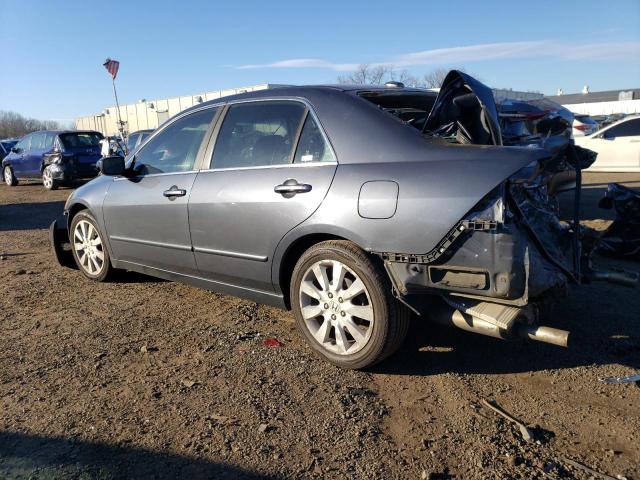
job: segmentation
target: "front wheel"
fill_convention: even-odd
[[[80,211],[72,220],[70,232],[70,238],[74,260],[82,273],[90,279],[102,282],[106,280],[112,270],[110,263],[110,258],[96,221],[92,215],[86,211]]]
[[[10,165],[6,165],[3,170],[3,176],[5,183],[9,186],[15,186],[18,184],[18,180],[16,178]]]
[[[360,248],[348,241],[326,241],[315,245],[305,252],[295,266],[292,277],[291,294],[291,303],[298,327],[314,351],[337,366],[353,369],[366,368],[386,358],[397,350],[406,336],[410,317],[408,311],[393,297],[389,280],[382,268]]]
[[[53,175],[50,166],[44,168],[42,175],[42,179],[44,187],[48,190],[57,190],[59,186],[59,182],[53,178]]]

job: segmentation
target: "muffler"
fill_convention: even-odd
[[[430,311],[429,318],[437,323],[448,326],[452,326],[463,330],[505,340],[524,339],[529,339],[564,347],[568,347],[568,338],[570,332],[549,327],[533,325],[523,322],[528,320],[530,316],[529,312],[519,308],[520,314],[516,314],[506,328],[501,327],[498,321],[494,321],[485,313],[482,318],[463,311],[442,302]],[[501,308],[514,309],[513,307],[496,304],[489,304],[495,312],[500,312]],[[468,308],[466,312],[478,310],[477,305],[472,308]]]

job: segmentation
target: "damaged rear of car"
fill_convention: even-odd
[[[636,286],[637,275],[626,272],[600,272],[593,270],[591,256],[593,245],[587,245],[580,224],[581,170],[590,166],[595,160],[595,153],[574,145],[571,135],[572,117],[569,111],[544,99],[526,102],[506,101],[496,107],[491,89],[462,72],[452,71],[446,78],[430,112],[417,127],[431,141],[437,144],[487,146],[501,147],[515,156],[532,160],[506,177],[459,220],[432,250],[423,254],[412,252],[379,252],[399,299],[418,314],[426,313],[431,319],[466,330],[505,339],[526,338],[567,347],[568,332],[537,325],[553,300],[565,295],[569,285],[598,280],[606,280],[628,286]],[[574,197],[572,219],[561,221],[557,194],[563,191],[571,191]],[[471,184],[476,180],[472,173],[460,172],[460,181]],[[386,109],[400,117],[387,101]],[[478,149],[477,156],[486,156],[486,151]],[[434,303],[433,294],[445,301]]]

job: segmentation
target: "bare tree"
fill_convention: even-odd
[[[417,77],[406,69],[398,71],[392,66],[372,66],[368,64],[361,64],[353,72],[338,77],[338,82],[346,84],[369,84],[378,85],[392,80],[399,81],[410,87],[429,88],[439,88],[442,84],[449,70],[443,68],[439,68],[425,74],[421,77]],[[461,68],[456,69],[460,71],[465,71]]]
[[[449,70],[441,68],[439,68],[425,74],[422,78],[422,86],[425,88],[440,88]]]
[[[356,70],[348,74],[339,76],[338,81],[339,83],[348,84],[368,84],[377,85],[383,83],[389,79],[389,75],[393,72],[392,68],[385,66],[372,66],[368,64],[361,64],[356,69]]]
[[[0,138],[18,138],[34,131],[60,129],[66,128],[62,123],[51,120],[39,120],[31,118],[27,118],[18,113],[9,111],[0,111]]]

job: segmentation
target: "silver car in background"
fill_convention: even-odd
[[[559,221],[554,194],[560,178],[579,188],[580,170],[593,159],[588,152],[574,148],[569,136],[556,135],[554,145],[547,145],[550,135],[528,138],[524,146],[504,146],[495,104],[490,89],[462,72],[451,71],[438,95],[393,83],[387,87],[355,86],[286,87],[227,97],[186,110],[160,127],[129,158],[111,157],[103,159],[101,176],[73,192],[65,205],[65,218],[52,223],[50,233],[54,251],[61,264],[73,263],[90,279],[104,281],[115,268],[135,271],[294,310],[298,328],[314,350],[329,361],[346,368],[365,368],[387,357],[399,347],[406,335],[411,312],[468,330],[505,339],[525,337],[566,346],[568,332],[537,326],[538,315],[546,301],[590,276],[577,229]],[[633,284],[633,278],[623,277],[619,281]]]

